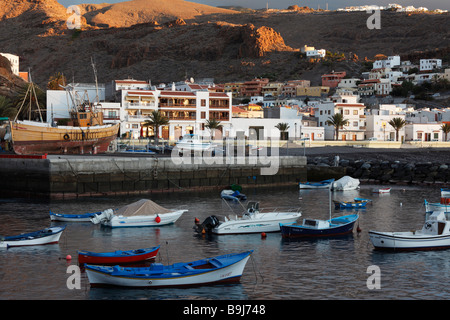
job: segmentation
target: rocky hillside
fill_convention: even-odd
[[[67,14],[66,9],[54,0],[0,0],[0,47],[2,51],[20,55],[21,70],[31,69],[33,79],[43,88],[50,76],[58,72],[78,82],[93,82],[93,74],[90,61],[94,58],[100,82],[123,78],[150,79],[153,83],[184,80],[185,76],[194,78],[213,77],[218,82],[248,79],[257,76],[268,76],[273,80],[300,79],[311,79],[313,84],[319,84],[321,74],[333,70],[345,70],[350,74],[358,74],[363,66],[360,62],[379,53],[418,56],[419,51],[427,51],[429,56],[448,55],[450,32],[450,22],[449,15],[381,13],[381,30],[370,30],[365,26],[369,15],[363,12],[356,13],[320,12],[292,6],[291,10],[265,12],[259,11],[242,13],[232,10],[211,7],[180,0],[134,0],[115,4],[81,5],[83,30],[68,30],[66,24]],[[324,64],[320,63],[315,64],[301,58],[299,50],[305,44],[344,54],[347,59]]]

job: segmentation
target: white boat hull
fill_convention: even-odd
[[[183,286],[189,286],[225,282],[238,281],[241,277],[246,264],[250,256],[247,257],[229,266],[196,275],[174,275],[170,278],[164,278],[144,277],[140,278],[124,277],[115,277],[108,274],[88,269],[86,271],[90,284],[94,286],[104,285],[130,287],[160,287]]]
[[[44,245],[58,243],[64,229],[63,228],[60,232],[47,236],[43,237],[26,240],[14,241],[0,241],[0,247],[12,247],[27,246]]]
[[[375,248],[387,250],[433,250],[450,248],[450,234],[438,235],[434,235],[424,234],[420,231],[408,232],[385,232],[369,231],[369,236],[371,241]]]
[[[171,224],[176,222],[186,210],[179,210],[173,212],[156,215],[126,216],[113,216],[112,219],[106,221],[102,221],[102,225],[113,228],[120,227],[149,227],[166,225]],[[161,221],[157,222],[157,217],[159,217]]]
[[[253,215],[253,217],[245,218],[246,217],[241,218],[231,219],[221,223],[216,227],[212,229],[212,233],[220,235],[231,234],[245,234],[250,233],[273,232],[280,232],[280,223],[291,223],[296,222],[301,215],[301,212],[269,212],[267,213],[258,213]]]

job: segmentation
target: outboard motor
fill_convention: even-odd
[[[212,215],[208,217],[201,223],[202,224],[196,222],[196,224],[194,227],[195,231],[202,234],[203,230],[207,233],[210,233],[212,229],[213,229],[219,224],[219,220],[216,215]]]

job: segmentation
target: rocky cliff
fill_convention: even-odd
[[[0,46],[2,51],[20,55],[21,70],[31,69],[33,79],[44,88],[50,76],[59,72],[78,82],[93,82],[93,74],[90,61],[94,58],[100,82],[130,77],[161,82],[184,80],[185,76],[197,78],[212,77],[218,82],[241,80],[270,75],[272,80],[309,79],[314,84],[320,84],[320,73],[343,69],[351,75],[357,75],[362,69],[355,57],[370,58],[379,53],[390,55],[395,54],[415,56],[420,51],[443,53],[449,47],[450,21],[448,14],[442,15],[382,13],[382,29],[370,30],[366,27],[367,13],[318,12],[299,7],[277,12],[263,12],[239,13],[235,11],[205,6],[182,0],[134,0],[117,4],[81,5],[82,30],[68,30],[66,21],[69,16],[64,7],[54,0],[0,0]],[[313,63],[302,59],[298,51],[305,44],[345,54],[346,59],[327,64]]]

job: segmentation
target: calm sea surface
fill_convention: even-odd
[[[439,201],[440,189],[429,187],[393,187],[389,195],[372,194],[373,186],[363,185],[359,191],[333,192],[332,199],[350,200],[357,196],[373,199],[373,204],[360,211],[359,226],[362,232],[340,238],[311,240],[282,240],[280,233],[271,233],[263,240],[259,234],[200,237],[193,232],[194,218],[198,217],[202,221],[211,214],[222,215],[231,213],[230,208],[219,198],[219,192],[193,193],[176,193],[152,195],[152,200],[168,208],[184,207],[190,209],[175,224],[156,228],[107,229],[90,223],[69,223],[58,244],[43,246],[0,249],[0,299],[41,300],[45,299],[84,300],[100,299],[199,300],[224,299],[271,300],[325,299],[449,299],[450,265],[450,250],[441,251],[398,253],[386,253],[374,251],[368,236],[368,230],[389,231],[406,231],[421,228],[424,220],[424,199],[434,202]],[[104,251],[124,250],[155,246],[160,244],[161,248],[156,261],[166,263],[182,262],[253,249],[254,253],[247,264],[240,284],[212,286],[184,289],[139,289],[91,288],[84,272],[81,276],[81,289],[68,289],[67,280],[71,273],[67,273],[67,267],[72,264],[77,266],[77,250]],[[50,226],[49,211],[64,213],[84,213],[119,207],[143,198],[138,197],[118,197],[92,198],[45,202],[20,199],[0,199],[0,235],[12,235],[36,230]],[[297,186],[292,187],[244,190],[250,200],[260,201],[260,207],[301,207],[303,217],[328,218],[328,190],[299,191]],[[381,288],[373,291],[367,288],[368,266],[377,265],[381,272]],[[350,211],[333,210],[332,215],[342,215]],[[238,204],[230,205],[238,213],[241,209]],[[72,261],[66,261],[66,255],[72,255]],[[65,224],[55,221],[53,225]]]

